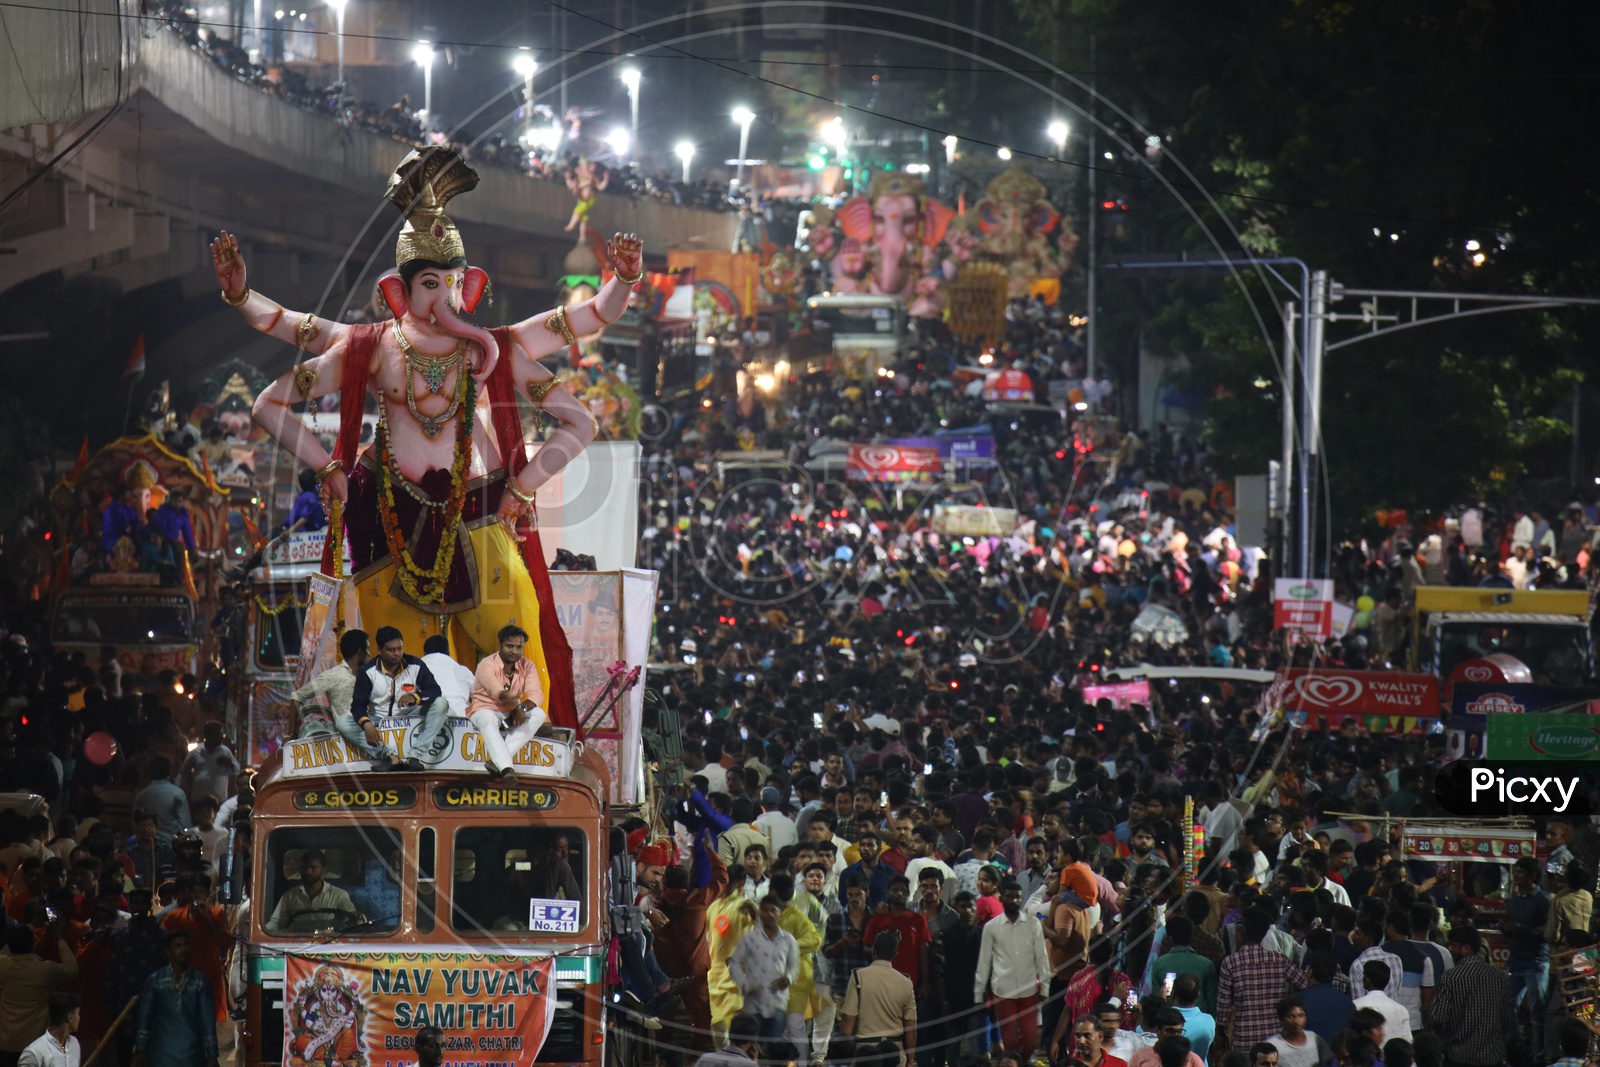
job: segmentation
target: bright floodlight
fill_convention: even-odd
[[[686,141],[682,141],[675,145],[674,150],[675,156],[686,163],[694,157],[696,149],[693,143]]]
[[[742,106],[734,109],[731,115],[734,122],[742,127],[746,127],[752,123],[755,117],[754,113],[747,108]]]
[[[1000,147],[997,151],[998,158],[1003,161],[1010,160],[1012,157],[1012,153],[1010,149],[1006,147]]]
[[[519,51],[513,60],[513,69],[517,74],[525,79],[531,77],[536,73],[538,65],[532,55],[525,51]]]
[[[430,42],[426,41],[420,41],[414,47],[411,54],[413,61],[424,68],[431,67],[435,54]]]
[[[1068,125],[1064,122],[1058,120],[1050,123],[1047,129],[1047,135],[1049,139],[1058,149],[1064,147],[1069,131]]]
[[[631,142],[629,130],[619,127],[612,130],[606,137],[606,142],[619,159],[626,157]]]
[[[824,142],[837,148],[842,148],[846,145],[847,136],[843,126],[842,118],[836,117],[823,124],[820,130],[821,138]]]
[[[327,0],[328,6],[334,9],[337,14],[342,15],[347,2],[347,0]]]
[[[638,70],[633,68],[624,68],[620,74],[620,79],[630,92],[636,92],[640,82],[640,74]]]

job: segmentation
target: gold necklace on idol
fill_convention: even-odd
[[[451,353],[442,357],[431,357],[418,352],[404,335],[399,319],[395,319],[391,328],[405,355],[407,363],[406,384],[407,409],[429,439],[435,439],[453,419],[460,408],[463,389],[455,390],[450,407],[441,415],[429,416],[421,413],[416,404],[415,377],[412,371],[420,373],[429,385],[431,393],[437,394],[446,376],[453,370],[459,369],[462,364],[463,343],[459,341]]]

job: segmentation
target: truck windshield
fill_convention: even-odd
[[[266,669],[280,668],[296,662],[300,648],[304,606],[292,590],[288,589],[269,594],[263,594],[259,605],[256,644],[256,658],[259,667]]]
[[[128,594],[105,597],[66,596],[58,602],[52,629],[52,640],[66,643],[106,643],[120,646],[165,645],[189,643],[193,638],[194,608],[186,597],[144,597]]]
[[[283,936],[327,932],[350,936],[392,933],[399,925],[401,894],[398,873],[402,868],[401,840],[397,831],[377,825],[342,824],[338,826],[285,827],[272,831],[267,843],[265,897],[272,907],[264,924],[267,933]]]
[[[587,883],[586,866],[588,859],[583,833],[575,828],[540,826],[490,826],[463,828],[455,833],[452,895],[454,931],[465,936],[489,936],[526,931],[537,935],[578,934],[587,923],[588,909],[582,890]]]
[[[1440,677],[1446,677],[1464,661],[1500,652],[1514,657],[1528,666],[1536,683],[1560,686],[1578,686],[1589,674],[1587,631],[1581,626],[1517,623],[1511,615],[1506,622],[1489,625],[1479,622],[1443,623],[1440,631],[1438,657]]]
[[[810,309],[814,321],[830,328],[835,335],[881,334],[890,337],[898,335],[897,322],[900,314],[896,308],[885,306],[816,305]]]

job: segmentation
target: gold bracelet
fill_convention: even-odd
[[[637,274],[630,278],[622,273],[620,269],[614,269],[614,276],[630,287],[639,283],[643,278],[645,274],[645,270],[641,264]]]
[[[566,306],[558,306],[544,323],[547,329],[562,336],[568,345],[574,345],[578,343],[576,338],[567,320]]]
[[[518,486],[514,478],[508,477],[506,483],[507,490],[517,501],[525,506],[533,506],[536,498],[534,493],[524,493]]]
[[[559,376],[552,375],[552,377],[542,382],[529,382],[527,388],[528,396],[535,406],[542,407],[546,398],[551,391],[561,384],[561,380]]]
[[[244,305],[252,294],[252,290],[247,287],[245,293],[236,301],[229,299],[228,295],[226,291],[221,291],[221,297],[224,303],[231,307],[237,308]]]
[[[316,479],[319,485],[327,480],[336,470],[343,472],[345,468],[344,462],[336,457],[331,459],[326,465],[317,472]]]

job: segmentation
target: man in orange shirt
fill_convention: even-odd
[[[228,1001],[224,979],[224,964],[231,939],[227,931],[226,911],[221,907],[211,904],[212,880],[207,874],[198,873],[180,876],[177,883],[177,902],[161,916],[161,926],[168,931],[182,930],[190,936],[190,965],[199,974],[207,978],[211,985],[217,1021],[226,1020]]]
[[[545,695],[536,665],[522,654],[528,634],[513,623],[502,628],[497,635],[499,652],[481,661],[476,670],[474,685],[467,704],[467,715],[480,734],[490,775],[499,776],[506,785],[514,785],[516,781],[513,759],[515,752],[535,736],[548,720],[544,705]],[[502,729],[509,731],[502,737]]]

